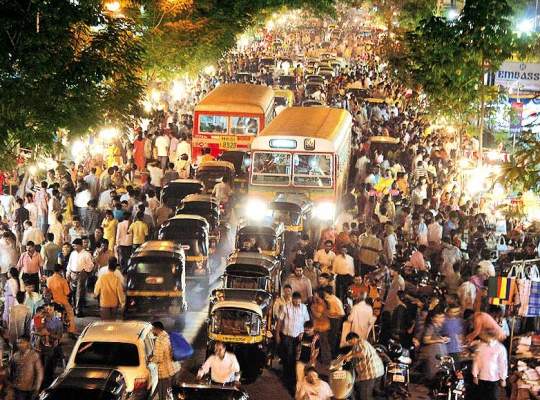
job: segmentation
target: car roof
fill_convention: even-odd
[[[86,342],[91,341],[119,342],[132,343],[136,343],[144,331],[152,327],[149,322],[141,321],[94,321],[85,330],[81,336],[82,341]]]

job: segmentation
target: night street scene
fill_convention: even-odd
[[[540,0],[0,0],[0,400],[540,400]]]

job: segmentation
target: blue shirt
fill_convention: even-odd
[[[464,326],[462,318],[451,318],[447,317],[443,325],[442,330],[442,335],[449,337],[450,341],[446,345],[447,351],[449,354],[453,353],[457,353],[461,352],[462,336],[464,332]]]

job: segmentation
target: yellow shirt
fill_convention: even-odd
[[[102,225],[104,232],[104,238],[108,240],[109,244],[109,249],[114,249],[116,238],[116,233],[118,222],[116,219],[109,220],[105,218],[102,223]]]
[[[52,298],[55,302],[63,305],[68,304],[68,296],[70,292],[67,280],[59,275],[55,273],[47,279],[47,287],[51,293]]]
[[[128,232],[132,234],[133,240],[133,244],[135,245],[139,245],[145,242],[147,235],[148,237],[149,231],[148,227],[145,222],[137,220],[129,226]]]
[[[125,303],[125,296],[120,278],[113,272],[107,271],[108,272],[99,277],[96,283],[94,292],[95,296],[99,296],[100,307],[109,308],[123,307]]]

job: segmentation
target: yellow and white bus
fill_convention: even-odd
[[[324,219],[333,219],[337,205],[346,191],[351,149],[351,140],[352,118],[347,110],[324,107],[293,107],[284,109],[251,143],[251,163],[249,181],[249,202],[254,205],[270,201],[279,193],[294,193],[304,195],[314,203],[314,215],[324,216]],[[247,206],[255,211],[257,207]]]

